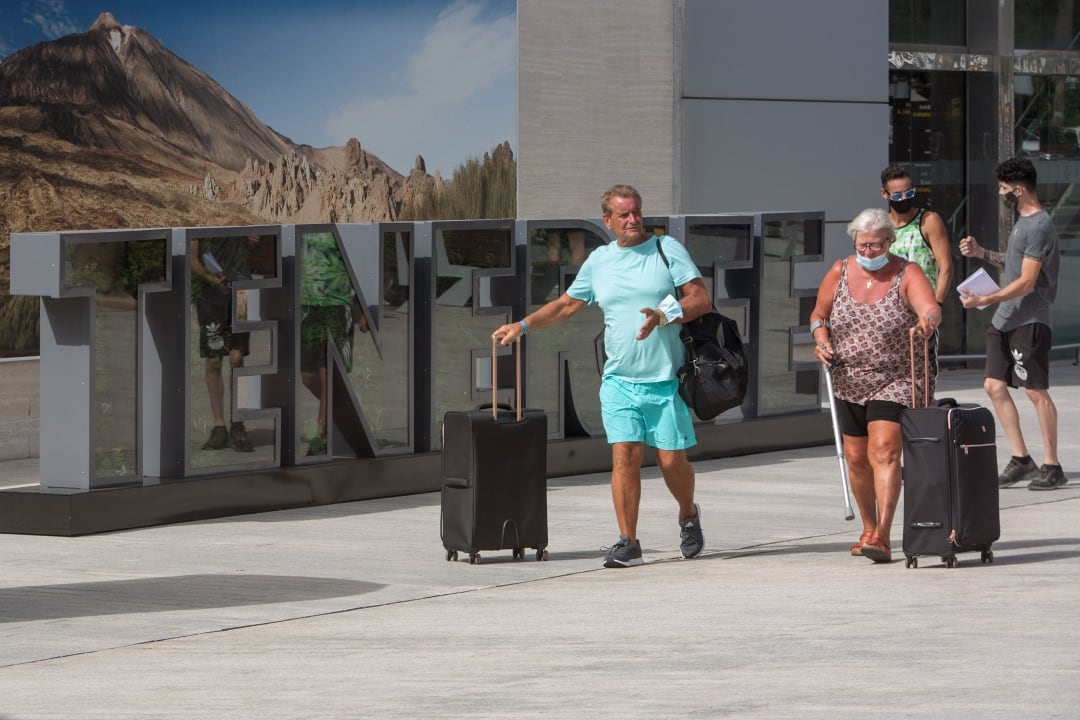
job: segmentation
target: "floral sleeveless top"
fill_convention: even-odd
[[[909,263],[904,260],[884,297],[874,303],[862,303],[852,299],[847,274],[848,261],[844,259],[841,270],[841,278],[834,298],[830,316],[832,345],[839,362],[832,371],[834,390],[836,398],[864,406],[870,400],[890,401],[910,407],[912,402],[910,337],[909,330],[919,321],[916,313],[907,306],[901,294],[901,281]],[[918,405],[923,405],[924,389],[922,374],[921,340],[916,338],[916,368]],[[930,341],[930,399],[933,395],[936,374],[936,341]]]
[[[938,267],[935,255],[923,235],[921,228],[924,213],[924,209],[919,209],[915,216],[905,225],[895,230],[896,239],[890,247],[890,252],[918,265],[930,281],[932,288],[936,291],[938,275]]]

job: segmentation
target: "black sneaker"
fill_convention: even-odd
[[[702,551],[704,544],[703,535],[700,522],[701,518],[700,508],[697,503],[694,503],[695,515],[688,519],[679,521],[681,542],[681,552],[683,557],[688,559],[696,556]]]
[[[229,443],[229,433],[225,426],[215,426],[212,431],[208,439],[201,448],[204,450],[216,450],[223,449]]]
[[[253,452],[254,448],[247,436],[245,427],[242,422],[233,422],[229,431],[229,442],[232,448],[239,452]]]
[[[630,541],[626,535],[620,535],[618,541],[609,548],[604,560],[603,566],[607,568],[618,568],[642,565],[643,561],[639,540]]]
[[[1029,456],[1023,461],[1018,461],[1015,457],[1011,458],[999,478],[999,487],[1004,488],[1009,487],[1021,481],[1033,481],[1040,478],[1040,470]]]
[[[1060,465],[1053,465],[1043,464],[1039,469],[1040,477],[1032,481],[1028,486],[1028,490],[1053,490],[1065,485],[1068,481]]]

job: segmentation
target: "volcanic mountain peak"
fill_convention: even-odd
[[[266,126],[245,106],[204,73],[172,53],[149,34],[131,26],[120,25],[112,15],[104,12],[86,32],[27,47],[0,62],[0,106],[21,106],[49,112],[56,136],[76,144],[123,150],[97,126],[114,119],[159,139],[181,152],[233,170],[240,170],[249,155],[267,162],[296,149],[293,143]]]
[[[110,12],[102,12],[87,31],[91,31],[99,29],[119,29],[123,27],[116,20]]]
[[[108,40],[114,51],[119,53],[120,49],[130,32],[136,29],[131,26],[124,26],[117,22],[110,12],[103,12],[90,27],[87,32],[103,31],[108,33]]]

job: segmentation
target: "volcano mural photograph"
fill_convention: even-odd
[[[0,356],[36,353],[37,298],[8,296],[10,233],[150,227],[513,217],[516,204],[516,3],[512,0],[423,0],[407,3],[331,0],[251,6],[205,2],[174,4],[119,2],[107,7],[80,0],[32,0],[0,7]]]

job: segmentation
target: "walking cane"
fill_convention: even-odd
[[[827,363],[824,368],[835,443],[841,473],[841,477],[845,506],[845,520],[850,521],[855,517],[850,499],[848,474],[835,404],[831,374],[831,367]]]

